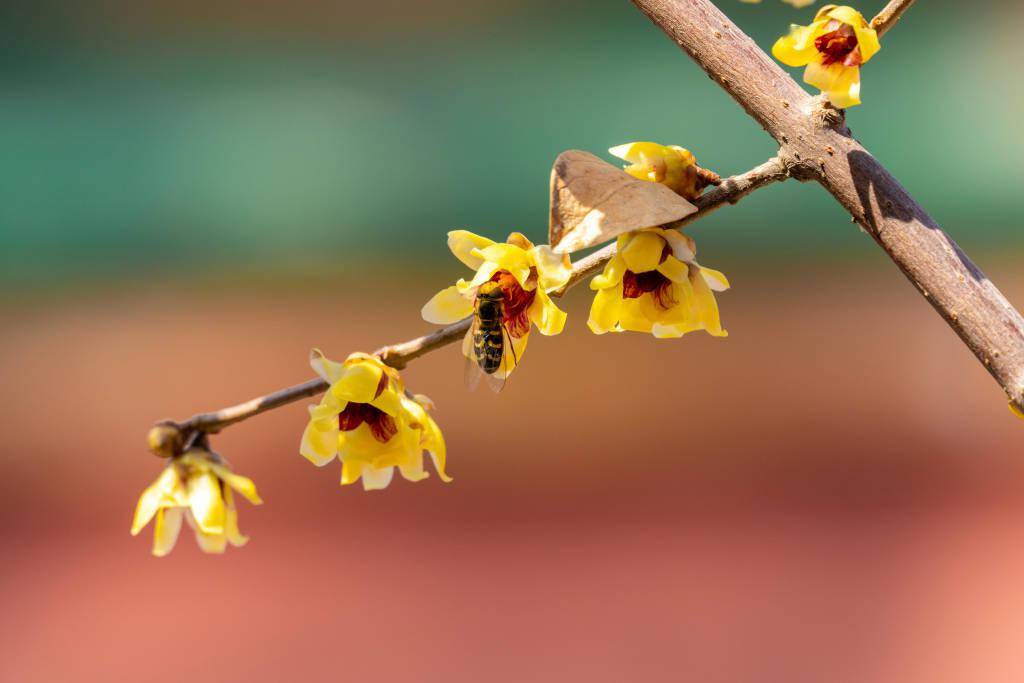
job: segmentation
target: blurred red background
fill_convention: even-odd
[[[267,414],[215,437],[214,446],[257,482],[266,504],[241,509],[241,526],[252,542],[221,557],[201,555],[188,532],[168,559],[149,557],[150,529],[137,539],[127,534],[135,499],[163,465],[143,448],[145,429],[154,420],[220,407],[309,377],[305,354],[314,343],[335,357],[415,336],[429,327],[416,321],[424,295],[445,284],[449,274],[410,272],[405,289],[380,283],[379,270],[287,287],[218,281],[85,291],[56,301],[41,295],[5,304],[0,363],[8,394],[1,421],[6,445],[0,532],[6,550],[0,580],[0,679],[5,681],[104,680],[384,680],[1015,681],[1022,677],[1024,474],[1018,448],[1021,423],[1009,415],[997,386],[902,277],[880,258],[869,264],[793,269],[779,262],[727,267],[735,289],[719,297],[731,337],[657,341],[637,335],[595,337],[585,330],[586,290],[568,295],[569,327],[560,338],[537,338],[502,395],[464,394],[459,353],[454,346],[417,361],[404,374],[412,389],[432,395],[449,444],[451,483],[397,481],[384,493],[339,487],[337,462],[318,470],[296,453],[306,414],[301,404]],[[1009,262],[981,260],[1012,300],[1024,300],[1024,283]]]

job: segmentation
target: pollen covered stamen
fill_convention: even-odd
[[[862,59],[855,31],[853,27],[847,24],[833,20],[825,27],[829,31],[815,39],[815,47],[822,56],[822,62],[823,66],[840,63],[848,67],[856,67],[861,65]]]
[[[339,429],[344,432],[353,431],[365,422],[376,440],[382,443],[388,442],[398,431],[394,418],[373,405],[366,403],[349,402],[338,417]]]

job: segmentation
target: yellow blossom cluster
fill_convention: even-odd
[[[396,472],[412,483],[429,477],[424,462],[428,454],[438,478],[447,483],[445,439],[432,416],[433,404],[426,396],[409,392],[399,372],[378,355],[354,353],[339,363],[314,350],[309,362],[326,388],[318,404],[309,407],[309,419],[299,445],[300,454],[319,467],[339,459],[342,486],[361,482],[365,490],[387,489]],[[423,320],[443,326],[468,321],[462,347],[471,384],[484,377],[498,390],[523,358],[532,329],[548,337],[562,333],[568,316],[552,300],[581,275],[575,271],[569,257],[513,231],[502,243],[462,229],[448,233],[450,252],[473,273],[436,293],[421,309]],[[714,293],[730,288],[725,274],[698,264],[694,239],[667,224],[631,229],[640,219],[619,231],[605,233],[604,240],[615,239],[615,252],[589,284],[594,293],[587,325],[596,334],[631,331],[672,339],[700,329],[715,337],[726,337]],[[171,423],[154,429],[150,434],[151,450],[171,460],[158,479],[140,495],[131,529],[134,536],[154,520],[153,555],[164,556],[174,547],[184,521],[193,529],[200,550],[222,554],[228,545],[242,546],[248,539],[239,532],[235,492],[255,504],[262,503],[251,480],[235,473],[208,445],[208,435],[195,429],[188,436]],[[789,66],[806,66],[804,80],[820,89],[836,108],[860,104],[860,67],[880,50],[877,34],[854,8],[828,4],[818,11],[811,25],[794,27],[772,47],[775,57]],[[612,147],[608,152],[626,162],[624,171],[635,179],[662,185],[691,203],[699,200],[707,184],[720,182],[718,176],[697,166],[693,153],[683,147],[640,141]],[[808,6],[814,0],[783,0],[794,7]],[[654,188],[626,179],[646,192]],[[1013,402],[1010,409],[1024,417]]]

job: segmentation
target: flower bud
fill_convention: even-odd
[[[180,453],[183,445],[183,436],[180,430],[176,426],[169,424],[160,424],[153,427],[149,432],[147,436],[147,444],[150,451],[159,457],[167,458],[172,457]]]

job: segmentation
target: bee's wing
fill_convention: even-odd
[[[464,384],[469,391],[475,391],[479,385],[480,379],[485,374],[474,356],[473,345],[479,322],[475,315],[471,326],[463,342],[464,368]]]

